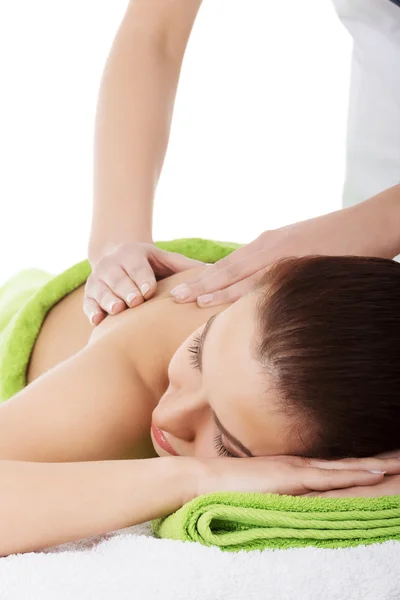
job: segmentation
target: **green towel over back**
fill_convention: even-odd
[[[308,546],[334,548],[400,539],[400,496],[373,498],[347,498],[339,499],[283,496],[279,495],[222,492],[199,497],[188,503],[172,515],[153,521],[153,528],[158,537],[187,541],[199,542],[204,545],[220,547],[223,551],[231,551]],[[26,269],[16,274],[0,288],[0,402],[4,402],[26,386],[26,373],[33,347],[46,315],[54,305],[67,295],[85,283],[91,271],[88,260],[84,260],[56,276],[38,269]],[[184,238],[165,242],[156,242],[158,247],[209,263],[214,263],[241,246],[241,244],[196,238]]]

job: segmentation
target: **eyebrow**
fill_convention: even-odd
[[[217,426],[220,430],[223,435],[235,446],[248,456],[250,457],[254,457],[250,450],[246,447],[225,428],[219,420],[213,409],[212,411],[215,422]],[[203,373],[203,352],[205,341],[210,329],[211,325],[216,319],[218,313],[216,313],[208,320],[204,329],[201,336],[199,343],[199,365],[201,373]]]

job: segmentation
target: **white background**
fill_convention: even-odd
[[[154,240],[164,240],[192,236],[247,243],[263,231],[340,208],[344,175],[345,139],[350,68],[351,41],[328,0],[272,2],[268,0],[204,0],[187,49],[177,96],[170,145],[155,202]],[[127,4],[127,0],[71,0],[62,3],[51,0],[0,0],[0,283],[22,268],[37,267],[56,273],[85,258],[90,229],[92,194],[92,151],[94,118],[101,75],[112,41]]]

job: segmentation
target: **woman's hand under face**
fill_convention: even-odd
[[[392,475],[388,470],[388,474],[380,482],[375,485],[369,486],[354,486],[346,489],[332,490],[321,492],[312,492],[304,495],[308,496],[341,497],[374,497],[394,495],[400,495],[400,475]],[[395,458],[400,462],[400,450],[392,452],[388,452],[377,455],[376,458]]]
[[[324,492],[314,492],[303,495],[307,496],[317,496],[334,498],[335,497],[375,497],[395,495],[400,495],[400,475],[387,475],[378,483],[376,485],[354,486],[344,489],[332,490]]]
[[[343,492],[345,488],[370,491],[381,488],[386,480],[396,480],[400,489],[400,460],[396,458],[369,458],[328,461],[289,456],[242,458],[228,458],[195,459],[200,467],[192,497],[220,491],[227,491],[282,494],[291,495],[308,495],[312,492],[322,493],[337,489]],[[384,477],[385,473],[393,477]]]

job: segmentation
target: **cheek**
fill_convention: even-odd
[[[187,378],[190,367],[188,360],[187,342],[184,342],[178,349],[175,353],[170,361],[168,368],[168,379],[172,385],[178,384]]]
[[[202,423],[201,427],[197,433],[196,440],[195,451],[194,456],[198,458],[215,458],[216,452],[214,445],[214,439],[217,433],[216,429],[211,417],[207,423]]]

